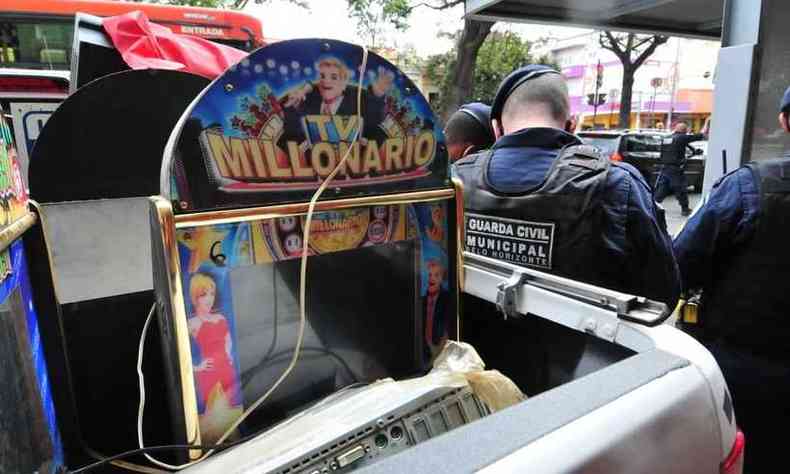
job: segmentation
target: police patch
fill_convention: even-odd
[[[465,217],[466,239],[466,250],[475,254],[506,261],[517,265],[550,270],[552,266],[552,255],[555,225],[552,223],[532,222],[467,213]]]

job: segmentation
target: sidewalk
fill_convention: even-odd
[[[665,199],[661,205],[666,211],[666,217],[668,232],[673,238],[680,230],[688,218],[681,215],[679,204],[674,196],[670,196]],[[697,205],[702,195],[698,193],[689,193],[689,204],[692,210]]]

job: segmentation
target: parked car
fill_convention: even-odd
[[[604,131],[583,131],[578,134],[584,142],[597,147],[613,161],[619,161],[631,164],[642,174],[647,182],[654,188],[658,174],[661,168],[660,155],[662,139],[668,136],[667,132],[648,130],[606,130]],[[701,150],[701,154],[695,155],[688,150],[685,171],[688,184],[693,187],[695,192],[700,192],[703,186],[707,142],[693,142],[692,147]]]

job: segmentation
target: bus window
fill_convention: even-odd
[[[0,66],[10,67],[44,69],[69,69],[73,32],[73,23],[66,21],[40,21],[36,22],[21,20],[0,20]]]

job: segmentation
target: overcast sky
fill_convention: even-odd
[[[246,11],[259,17],[263,24],[264,36],[268,38],[281,39],[320,37],[335,39],[356,43],[362,43],[356,31],[356,22],[348,17],[346,0],[308,0],[309,11],[288,3],[287,0],[271,0],[263,6],[249,2]],[[438,32],[452,32],[462,28],[463,5],[443,11],[437,11],[423,7],[416,10],[409,20],[410,26],[406,32],[388,32],[386,44],[398,48],[413,45],[421,56],[443,53],[452,47],[451,40],[436,37]],[[536,39],[552,34],[560,37],[573,34],[582,30],[553,26],[499,23],[495,28],[501,30],[512,30],[529,39]]]

